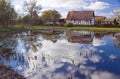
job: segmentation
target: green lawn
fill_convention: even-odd
[[[113,27],[97,27],[85,26],[86,27],[80,26],[69,27],[59,26],[33,26],[32,29],[55,29],[68,30],[82,30],[95,31],[120,31],[120,27],[115,27],[117,28]]]
[[[32,26],[29,28],[33,30],[40,29],[54,29],[67,30],[82,30],[95,31],[119,31],[120,33],[120,27],[115,27],[117,28],[113,27],[98,27],[84,26],[86,27],[80,26],[69,27],[59,26]],[[14,31],[22,29],[24,29],[23,26],[19,25],[14,25],[16,26],[12,26],[8,28],[6,28],[0,27],[0,32],[7,32]],[[27,28],[28,28],[28,27],[27,26]]]
[[[0,27],[0,33],[5,32],[9,32],[19,30],[24,28],[20,25],[14,25],[16,26],[11,26],[6,28],[1,26]]]

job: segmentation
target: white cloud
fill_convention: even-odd
[[[109,7],[109,4],[108,3],[97,0],[67,0],[69,1],[61,0],[56,0],[58,1],[54,0],[48,0],[50,1],[44,0],[40,0],[39,2],[38,0],[38,5],[41,5],[43,9],[42,11],[43,11],[47,9],[47,10],[50,9],[55,9],[59,11],[61,12],[59,13],[61,13],[63,17],[67,17],[66,16],[68,12],[68,11],[73,10],[85,10],[83,9],[87,10],[85,9],[90,10],[96,10],[94,11],[99,10],[103,10]]]
[[[94,13],[99,16],[103,16],[108,17],[110,18],[114,15],[112,11],[110,12],[103,12],[99,11],[99,12]]]
[[[21,5],[15,5],[15,9],[18,13],[19,12],[22,10]]]
[[[42,11],[50,9],[55,9],[59,11],[62,15],[63,17],[67,17],[66,16],[68,12],[68,11],[73,10],[83,10],[81,9],[85,10],[83,9],[87,10],[85,9],[89,10],[88,9],[97,11],[95,10],[103,10],[109,7],[109,3],[103,2],[99,0],[66,0],[68,1],[64,0],[38,0],[38,1],[37,5],[41,5],[42,7]],[[24,2],[24,0],[19,1],[21,0],[16,1],[18,0],[14,0],[15,2],[14,3],[16,11],[19,13],[23,10],[21,10],[22,8],[22,4],[19,2]],[[30,0],[25,0],[28,1],[32,1]]]
[[[116,75],[109,72],[101,71],[96,71],[98,72],[94,72],[91,76],[91,79],[119,79],[120,77]]]
[[[86,9],[99,10],[104,9],[109,7],[109,4],[104,2],[101,2],[97,0],[67,0],[69,1],[61,0],[56,0],[58,1],[54,0],[48,0],[50,1],[44,0],[42,0],[37,3],[40,4],[44,7],[58,8],[62,8],[73,9],[81,9],[79,8]]]
[[[38,2],[40,4],[44,7],[59,8],[65,8],[70,9],[74,9],[86,6],[87,3],[83,0],[70,0],[66,1],[64,0],[56,0],[58,1],[54,0],[48,0],[50,1],[44,0],[42,0]]]
[[[89,9],[96,10],[101,10],[105,9],[109,7],[109,4],[104,2],[97,1],[97,2],[92,3],[88,6],[85,8]]]

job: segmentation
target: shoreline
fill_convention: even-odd
[[[15,34],[28,31],[31,30],[31,31],[42,30],[51,29],[55,29],[64,31],[79,30],[91,31],[96,32],[120,32],[120,27],[97,27],[93,26],[95,27],[91,26],[83,26],[85,27],[81,26],[75,26],[71,27],[59,26],[33,26],[29,28],[27,28],[27,29],[22,27],[22,26],[19,25],[19,26],[12,27],[12,29],[10,28],[0,28],[0,38],[5,38],[13,36]]]
[[[0,79],[26,79],[26,78],[19,74],[15,71],[11,69],[11,68],[6,66],[1,63],[0,64]]]
[[[59,26],[34,26],[33,25],[32,30],[43,29],[52,29],[65,30],[83,30],[97,32],[120,32],[120,27],[103,27],[89,26],[75,26],[71,27]]]

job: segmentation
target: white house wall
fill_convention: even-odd
[[[94,25],[95,23],[95,18],[93,17],[91,21],[91,25]]]
[[[87,20],[89,21],[83,20],[69,20],[65,21],[68,23],[70,22],[74,24],[75,25],[94,25],[95,23],[94,18],[91,20]]]

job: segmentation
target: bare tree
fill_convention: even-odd
[[[24,8],[25,12],[27,12],[30,17],[29,22],[30,26],[32,23],[32,22],[34,15],[33,14],[34,12],[39,13],[42,8],[41,9],[41,5],[36,4],[38,3],[38,0],[25,0],[24,4]]]
[[[119,25],[120,27],[120,9],[117,9],[113,11],[114,15],[115,19],[116,18]]]
[[[118,10],[114,10],[114,15],[116,18],[120,18],[120,9],[116,9]]]

